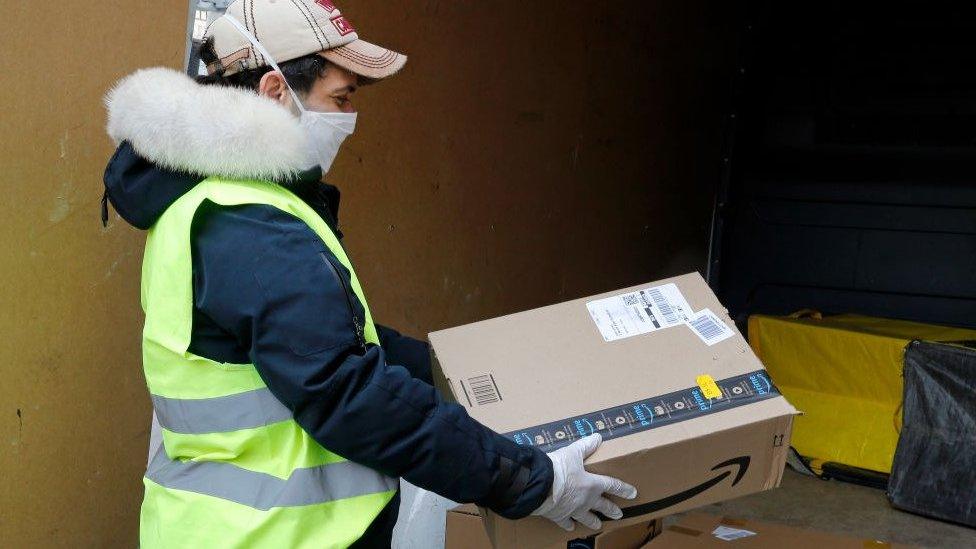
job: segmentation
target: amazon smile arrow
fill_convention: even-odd
[[[748,469],[750,462],[750,456],[740,456],[722,462],[712,467],[712,471],[730,467],[725,471],[693,487],[672,495],[653,501],[629,507],[623,508],[623,518],[636,517],[671,507],[708,490],[733,474],[732,468],[735,467],[735,474],[731,485],[735,486],[743,477]]]

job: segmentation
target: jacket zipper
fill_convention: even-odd
[[[358,317],[355,312],[351,291],[349,287],[339,271],[332,261],[328,258],[324,252],[320,252],[320,256],[324,262],[331,270],[336,280],[342,288],[345,295],[349,313],[352,320],[357,341],[362,350],[366,352],[366,342],[364,334],[364,324]]]

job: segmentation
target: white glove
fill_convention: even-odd
[[[602,441],[601,434],[593,434],[548,454],[552,462],[554,475],[551,494],[532,514],[548,518],[567,531],[571,531],[575,528],[574,520],[593,530],[599,530],[602,526],[602,522],[593,511],[599,512],[610,519],[619,519],[623,515],[621,509],[604,495],[609,494],[626,499],[634,499],[637,495],[636,488],[615,478],[589,473],[584,469],[583,460],[597,450]]]

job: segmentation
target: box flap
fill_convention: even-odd
[[[480,517],[480,512],[477,506],[473,504],[463,504],[448,510],[449,513],[453,513],[473,516]]]

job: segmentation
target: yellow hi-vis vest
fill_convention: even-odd
[[[293,419],[291,412],[272,395],[253,365],[219,363],[188,352],[191,337],[193,301],[191,243],[191,224],[198,207],[206,200],[222,206],[261,204],[273,206],[304,221],[323,241],[351,275],[351,287],[366,311],[361,334],[364,340],[378,345],[378,339],[363,292],[350,262],[334,233],[312,208],[284,187],[261,181],[232,181],[209,177],[172,204],[149,231],[143,267],[142,304],[146,316],[143,340],[143,357],[146,380],[162,430],[163,444],[152,458],[144,479],[145,493],[141,511],[141,548],[274,547],[346,547],[357,540],[393,497],[398,481],[366,467],[347,460],[316,443]]]

